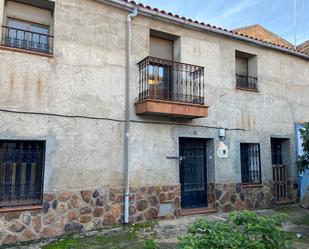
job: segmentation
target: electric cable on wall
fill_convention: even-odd
[[[83,115],[72,115],[55,113],[37,112],[26,111],[12,110],[0,108],[0,112],[19,114],[28,115],[34,115],[49,116],[54,117],[69,118],[73,118],[95,120],[100,120],[116,122],[121,123],[125,123],[125,120],[112,118],[104,117],[89,116]],[[150,124],[171,125],[176,126],[174,125],[190,127],[202,128],[217,129],[223,128],[225,127],[220,127],[203,125],[191,124],[187,124],[176,122],[151,121],[137,120],[130,120],[131,123]],[[225,128],[226,130],[231,131],[246,131],[246,129],[240,128]]]

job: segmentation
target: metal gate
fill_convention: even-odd
[[[207,191],[206,156],[206,140],[200,139],[184,138],[180,138],[180,171],[181,193],[182,197],[181,204],[182,208],[198,208],[207,206]]]
[[[288,177],[287,166],[283,165],[283,148],[282,143],[287,140],[276,138],[271,138],[271,146],[272,158],[273,172],[274,192],[275,200],[277,203],[284,202],[288,200]]]
[[[275,197],[277,202],[283,201],[287,201],[288,199],[288,182],[287,171],[287,167],[283,165],[273,165],[273,179],[274,185]]]

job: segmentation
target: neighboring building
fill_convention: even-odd
[[[294,45],[289,42],[276,34],[267,29],[262,26],[258,24],[239,28],[232,30],[240,34],[246,35],[250,37],[261,39],[264,41],[272,43],[277,45],[282,46],[289,48],[294,48]]]
[[[301,124],[309,120],[309,56],[296,50],[279,46],[165,12],[120,0],[46,1],[32,0],[0,1],[1,43],[0,56],[0,242],[6,244],[56,236],[68,232],[90,230],[123,223],[124,219],[125,140],[126,50],[126,21],[129,13],[136,7],[139,13],[132,21],[132,46],[129,70],[131,74],[129,97],[130,118],[129,147],[130,203],[129,214],[131,222],[162,218],[174,218],[182,214],[206,212],[269,208],[273,204],[295,201],[297,197],[296,144],[295,124]]]
[[[301,44],[297,46],[297,50],[301,52],[309,54],[309,40],[306,41]]]

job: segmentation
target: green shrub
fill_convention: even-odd
[[[307,169],[309,168],[309,123],[305,123],[304,128],[299,129],[302,140],[303,155],[299,156],[297,161],[296,164],[297,167],[299,172],[302,173]]]
[[[209,222],[202,219],[197,221],[192,225],[190,227],[186,236],[180,238],[180,249],[203,249],[205,248],[210,249],[282,249],[289,248],[289,244],[285,236],[284,232],[281,231],[281,224],[283,220],[283,216],[263,217],[258,216],[253,212],[245,211],[241,213],[234,213],[230,215],[226,222],[220,223]]]
[[[144,243],[143,249],[156,249],[157,247],[156,242],[152,239],[147,239]]]

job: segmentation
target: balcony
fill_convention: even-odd
[[[258,79],[257,77],[253,77],[246,75],[240,74],[236,74],[236,88],[240,90],[244,90],[258,92]]]
[[[208,106],[205,106],[204,97],[205,86],[204,81],[204,68],[199,66],[171,61],[153,57],[147,57],[138,63],[139,69],[139,94],[135,105],[137,115],[154,115],[176,117],[187,118],[191,119],[205,117],[208,115]]]
[[[20,49],[29,51],[40,52],[38,53],[52,54],[53,52],[53,36],[52,36],[45,34],[34,32],[16,28],[4,26],[2,26],[2,33],[3,31],[1,45],[12,48]]]

